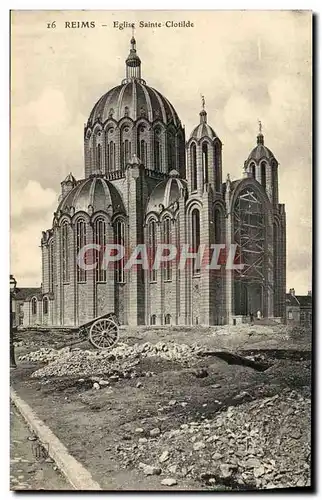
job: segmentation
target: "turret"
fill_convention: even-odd
[[[244,170],[248,177],[253,177],[263,186],[270,200],[273,204],[278,204],[278,163],[273,153],[264,143],[264,136],[262,132],[262,124],[259,120],[259,132],[257,136],[257,144],[250,154],[244,165]]]
[[[187,145],[188,171],[188,180],[189,190],[192,192],[196,191],[202,194],[206,184],[211,185],[214,192],[221,192],[222,172],[222,145],[220,140],[211,126],[207,122],[207,113],[205,109],[205,100],[202,95],[202,108],[199,114],[200,118],[200,123],[193,130]]]

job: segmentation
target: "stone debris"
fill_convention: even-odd
[[[150,431],[150,436],[153,437],[159,436],[161,433],[160,429],[159,428],[155,428]]]
[[[172,478],[166,478],[161,481],[161,483],[162,485],[167,486],[173,486],[177,484],[177,483],[176,479]]]
[[[143,471],[144,474],[148,476],[151,475],[160,475],[161,473],[161,468],[145,464],[146,463],[140,463],[139,466]]]
[[[159,342],[155,344],[147,342],[143,344],[128,345],[124,343],[119,344],[111,350],[83,350],[79,348],[64,347],[63,349],[43,348],[25,355],[18,357],[19,361],[37,362],[48,363],[48,365],[36,371],[32,376],[37,377],[76,375],[109,374],[110,380],[118,381],[121,378],[132,378],[138,375],[133,374],[133,367],[137,365],[142,358],[159,357],[168,360],[176,361],[184,363],[197,359],[197,356],[201,349],[197,344],[188,345],[184,344],[177,344],[173,342]],[[145,376],[154,376],[153,372],[148,371]],[[141,382],[136,386],[141,388]]]
[[[172,475],[174,481],[185,477],[202,482],[205,485],[217,485],[235,489],[265,489],[300,486],[310,486],[310,398],[290,389],[284,389],[278,395],[240,404],[215,413],[212,418],[181,424],[179,428],[164,431],[149,442],[149,446],[144,448],[144,458],[149,464],[162,463],[162,472],[168,480]],[[131,467],[141,467],[140,460],[143,448],[138,448],[120,451],[121,460],[131,460]]]
[[[168,450],[165,450],[161,455],[159,458],[160,463],[166,462],[169,458],[169,454]]]

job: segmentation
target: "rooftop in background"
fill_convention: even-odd
[[[16,290],[15,296],[15,300],[24,300],[28,297],[41,293],[41,288],[19,288],[19,286]]]

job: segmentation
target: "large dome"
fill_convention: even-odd
[[[126,60],[126,77],[120,84],[107,92],[98,100],[93,108],[84,131],[85,178],[98,171],[106,174],[109,180],[123,177],[132,155],[136,154],[144,168],[152,172],[157,172],[157,179],[159,172],[166,173],[174,169],[178,170],[181,176],[185,177],[185,133],[177,114],[171,103],[155,89],[148,86],[141,76],[141,61],[136,52],[136,42],[132,37],[130,53]]]
[[[132,36],[130,53],[126,60],[126,77],[121,84],[111,89],[100,98],[95,105],[90,115],[87,126],[91,127],[98,122],[105,123],[110,117],[119,122],[123,117],[128,117],[135,121],[142,116],[151,122],[159,120],[167,125],[172,123],[177,127],[182,126],[177,114],[171,103],[161,94],[156,90],[151,87],[147,86],[145,81],[141,77],[141,61],[137,54],[135,40]]]
[[[180,126],[180,121],[174,108],[170,102],[161,94],[156,90],[146,85],[144,81],[140,79],[133,79],[129,81],[125,81],[120,85],[115,87],[102,96],[95,105],[90,115],[88,122],[88,126],[93,127],[93,125],[99,121],[103,123],[110,118],[120,121],[123,117],[128,117],[135,121],[142,116],[151,122],[156,120],[160,120],[165,124],[173,123],[176,127]]]
[[[63,198],[58,207],[58,212],[68,212],[72,209],[74,213],[81,211],[87,212],[91,209],[93,213],[100,211],[110,212],[111,208],[113,213],[116,212],[125,212],[123,203],[120,195],[115,186],[109,181],[98,175],[94,175],[87,179],[81,181]]]

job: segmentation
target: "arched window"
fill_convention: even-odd
[[[154,282],[157,281],[157,273],[156,269],[153,268],[153,266],[155,259],[157,243],[156,230],[156,222],[153,220],[151,220],[148,225],[148,230],[149,258],[149,264],[150,274],[149,279],[150,277],[150,282]]]
[[[196,148],[196,144],[193,143],[190,148],[190,152],[191,172],[191,186],[193,192],[197,189],[197,163]]]
[[[125,226],[124,221],[121,220],[117,220],[115,224],[115,244],[120,245],[124,247],[125,243]],[[115,276],[117,284],[118,283],[124,283],[125,281],[124,270],[124,258],[121,258],[123,259],[117,261],[115,270],[116,270]]]
[[[253,178],[256,179],[256,168],[254,163],[252,163],[250,167],[250,171]]]
[[[163,222],[163,232],[162,230],[163,236],[163,243],[166,244],[171,244],[171,222],[169,217],[167,217]],[[172,263],[171,261],[167,261],[163,263],[164,267],[164,281],[171,281],[172,279]]]
[[[115,169],[115,143],[112,141],[110,141],[108,146],[109,160],[109,171],[114,171]]]
[[[194,252],[198,252],[200,244],[200,215],[199,210],[196,208],[192,210],[191,217],[191,235],[192,251]],[[198,262],[198,258],[197,257],[193,259],[193,275],[196,275],[200,273],[200,262]]]
[[[147,151],[146,150],[146,144],[145,140],[141,139],[139,143],[139,155],[138,155],[140,159],[142,164],[146,166]]]
[[[172,171],[171,170],[176,168],[176,157],[175,142],[175,138],[173,134],[169,132],[168,139],[168,172]]]
[[[215,244],[218,244],[222,242],[223,238],[223,230],[222,217],[222,213],[220,208],[216,208],[214,212],[215,236]]]
[[[171,323],[171,316],[170,314],[166,314],[165,317],[165,325],[170,325]]]
[[[54,244],[52,239],[51,242],[49,244],[49,291],[52,292],[53,292],[54,284]]]
[[[261,164],[261,183],[264,189],[266,189],[266,164],[267,163],[263,162]]]
[[[100,170],[101,170],[101,144],[98,144],[97,149],[97,169]]]
[[[48,297],[44,297],[43,302],[43,314],[46,315],[48,314],[49,304]]]
[[[154,156],[155,170],[157,171],[161,171],[162,169],[162,148],[161,135],[161,131],[158,127],[156,130],[155,128],[154,145]]]
[[[276,161],[272,162],[272,183],[273,201],[274,203],[278,203],[278,165]]]
[[[216,192],[221,192],[221,145],[217,143],[215,146],[215,186]]]
[[[106,239],[106,224],[105,219],[99,218],[95,220],[94,233],[94,240],[95,244],[99,245],[100,250],[96,252],[96,260],[97,264],[96,269],[96,282],[106,282],[107,273],[104,264],[104,254],[106,247],[107,242]]]
[[[68,249],[69,251],[68,244],[68,225],[67,221],[65,221],[62,226],[61,232],[62,236],[62,268],[63,282],[66,283],[69,281],[69,254]]]
[[[86,244],[86,224],[84,220],[82,219],[78,219],[76,223],[76,260],[78,256],[80,251]],[[86,282],[86,270],[77,264],[77,282]],[[87,259],[85,258],[85,263]]]
[[[203,176],[203,181],[205,184],[208,183],[208,147],[207,143],[203,143],[202,148],[202,158]]]
[[[34,297],[33,296],[31,303],[32,315],[36,315],[37,313],[37,299]]]
[[[152,315],[151,316],[150,321],[150,325],[156,325],[156,315],[154,314]]]
[[[131,157],[131,141],[127,138],[122,137],[125,136],[123,135],[128,136],[128,127],[126,127],[122,132],[121,154],[121,167],[124,168],[128,163]]]

